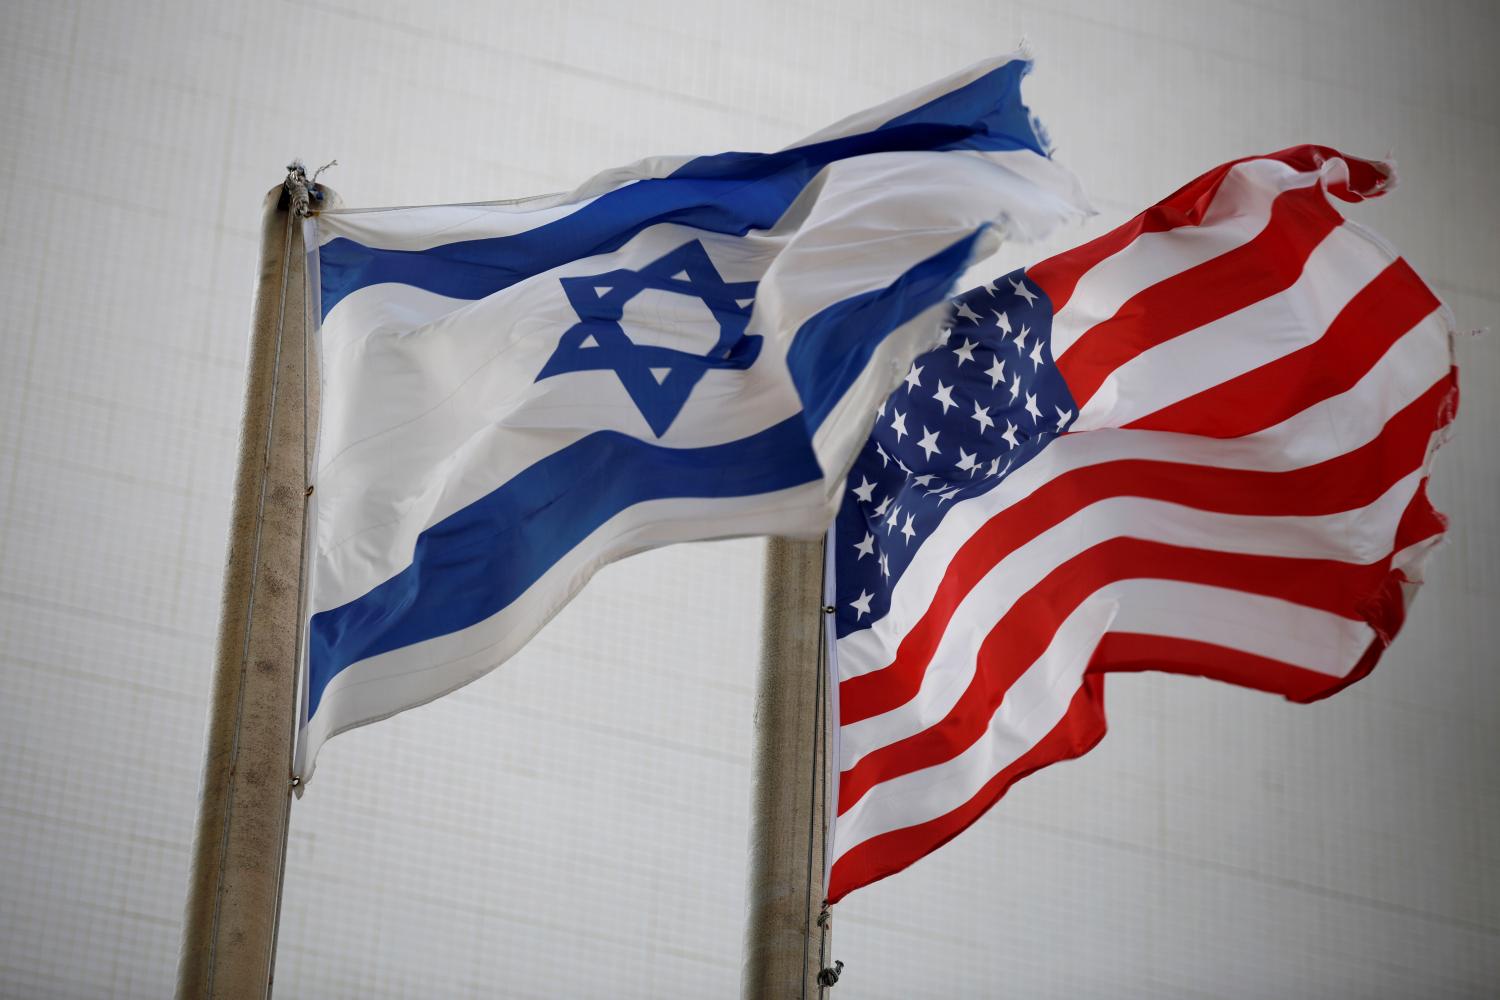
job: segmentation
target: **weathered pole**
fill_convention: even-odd
[[[316,201],[324,194],[309,185],[300,165],[294,165],[285,183],[268,193],[263,208],[259,278],[254,300],[239,451],[204,760],[177,985],[178,1000],[262,1000],[270,994],[292,784],[291,780],[310,437],[316,425],[317,379],[310,345],[303,222],[311,196]]]
[[[821,996],[820,975],[825,959],[826,923],[819,921],[823,901],[827,802],[828,693],[823,656],[823,542],[775,538],[768,542],[765,572],[763,644],[755,712],[755,770],[752,806],[745,951],[740,993],[745,1000],[804,1000]]]

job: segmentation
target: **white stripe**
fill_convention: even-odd
[[[1114,370],[1081,409],[1072,429],[1078,431],[1121,426],[1274,361],[1318,341],[1349,302],[1392,263],[1391,257],[1356,231],[1342,226],[1330,233],[1309,256],[1298,279],[1285,290],[1141,352]]]
[[[420,251],[451,243],[516,235],[554,222],[571,214],[587,204],[590,198],[579,199],[571,193],[548,195],[503,202],[366,209],[334,209],[320,212],[317,218],[318,246],[342,237],[371,248],[410,251]]]
[[[980,645],[1002,617],[1053,570],[1091,547],[1114,538],[1128,537],[1219,552],[1334,560],[1362,564],[1371,564],[1391,554],[1397,525],[1422,476],[1420,470],[1404,477],[1366,508],[1313,517],[1233,515],[1201,510],[1168,502],[1121,496],[1094,503],[1022,545],[1000,560],[959,603],[924,673],[920,690],[909,702],[883,714],[843,725],[843,770],[870,752],[920,732],[948,716],[973,679]],[[852,635],[840,640],[840,664],[856,661],[868,667],[869,646],[853,651]],[[873,669],[890,664],[905,634],[895,634]],[[1291,662],[1321,670],[1333,665],[1320,660]],[[1150,566],[1142,566],[1141,575],[1150,577]]]
[[[870,838],[946,814],[969,801],[988,780],[1036,744],[1060,721],[1085,672],[1091,655],[1118,610],[1114,602],[1099,596],[1086,600],[1061,623],[1046,650],[1010,689],[990,721],[987,732],[958,757],[933,767],[902,775],[876,785],[838,817],[832,854],[835,859]]]
[[[1100,594],[1118,601],[1121,609],[1110,631],[1137,633],[1209,643],[1284,662],[1336,678],[1345,676],[1358,662],[1374,637],[1373,630],[1365,623],[1287,601],[1240,590],[1157,578],[1123,580],[1101,589]]]
[[[628,508],[592,532],[502,611],[469,628],[358,661],[337,674],[325,689],[316,715],[306,723],[299,745],[299,772],[306,778],[320,744],[339,732],[423,704],[472,681],[512,655],[576,594],[596,570],[609,562],[646,549],[680,541],[768,534],[815,536],[824,526],[821,483],[811,483],[791,489],[755,497],[708,500],[695,498],[648,501]]]
[[[408,335],[451,314],[469,307],[473,301],[443,295],[403,283],[383,283],[361,287],[347,294],[322,321],[318,330],[319,344],[324,361],[323,378],[348,378],[358,367],[340,360],[341,353],[350,346],[367,340]]]
[[[840,640],[842,675],[848,678],[886,665],[902,637],[929,607],[949,564],[977,527],[994,514],[1024,499],[1053,477],[1075,469],[1115,460],[1138,459],[1185,463],[1217,468],[1285,471],[1315,465],[1361,447],[1378,437],[1390,417],[1418,398],[1447,373],[1447,333],[1440,316],[1432,316],[1402,338],[1349,391],[1324,400],[1273,427],[1238,439],[1216,440],[1180,434],[1114,429],[1061,435],[1037,459],[1018,470],[988,494],[959,502],[923,544],[893,590],[889,613],[879,621]]]
[[[1236,165],[1228,173],[1199,225],[1143,234],[1122,250],[1093,265],[1078,281],[1064,308],[1054,317],[1050,343],[1054,359],[1062,357],[1088,329],[1115,316],[1124,304],[1145,289],[1250,242],[1268,225],[1274,194],[1319,183],[1319,172],[1300,172],[1281,161],[1258,159]]]

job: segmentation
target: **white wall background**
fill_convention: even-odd
[[[983,278],[1104,230],[1218,161],[1311,140],[1400,161],[1402,189],[1357,214],[1395,242],[1469,326],[1500,325],[1500,222],[1493,177],[1500,155],[1500,15],[1491,3],[1204,2],[518,3],[310,0],[229,4],[8,0],[0,10],[0,874],[0,996],[23,998],[164,997],[174,975],[228,507],[260,199],[291,155],[343,164],[326,177],[350,205],[489,199],[565,188],[601,168],[653,153],[768,148],[1029,36],[1040,56],[1028,95],[1103,213],[1045,249],[1009,249]],[[1117,677],[1110,683],[1112,733],[1091,756],[1030,778],[962,838],[907,873],[856,894],[837,909],[833,953],[848,965],[835,997],[1440,997],[1500,992],[1500,467],[1496,460],[1500,352],[1494,335],[1460,342],[1465,402],[1432,490],[1454,531],[1406,631],[1371,679],[1309,708],[1189,678]],[[278,997],[733,997],[739,970],[761,547],[739,542],[671,549],[611,567],[513,663],[447,700],[333,741],[293,819],[278,973]]]

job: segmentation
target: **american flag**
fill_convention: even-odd
[[[833,533],[839,769],[829,884],[830,901],[906,867],[967,828],[1027,772],[1086,752],[1104,735],[1103,673],[1147,669],[1201,675],[1310,702],[1366,675],[1401,625],[1424,558],[1445,528],[1424,493],[1432,455],[1458,403],[1447,310],[1383,239],[1343,218],[1328,196],[1354,202],[1385,193],[1394,181],[1389,166],[1306,145],[1220,166],[1105,236],[959,297],[939,347],[920,357],[880,410],[871,438],[853,467]]]

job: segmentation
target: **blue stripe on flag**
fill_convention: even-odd
[[[475,300],[573,260],[617,250],[645,228],[667,222],[734,236],[773,226],[811,180],[829,163],[855,156],[891,151],[975,149],[984,150],[1029,150],[1045,156],[1044,143],[1020,98],[1020,83],[1031,64],[1013,60],[962,87],[867,132],[773,153],[728,153],[694,158],[667,177],[641,180],[611,191],[555,222],[511,236],[456,242],[418,251],[371,248],[340,236],[320,248],[323,317],[349,293],[372,284],[397,282],[458,299]]]
[[[612,431],[596,432],[534,464],[491,493],[420,533],[410,566],[366,594],[342,606],[312,615],[309,626],[308,718],[314,716],[328,682],[353,662],[473,626],[505,608],[594,530],[631,505],[664,498],[727,498],[773,492],[819,479],[822,475],[808,442],[800,414],[743,440],[695,449],[667,448]]]
[[[863,371],[877,347],[895,330],[941,300],[965,270],[984,226],[970,235],[917,264],[885,288],[873,290],[830,305],[801,326],[788,349],[787,366],[804,408],[807,428],[814,432]]]
[[[962,87],[885,123],[880,129],[889,130],[916,125],[939,125],[956,121],[973,123],[948,144],[927,147],[935,150],[966,149],[997,151],[1026,149],[1046,157],[1048,143],[1044,132],[1021,100],[1020,91],[1022,80],[1031,68],[1030,62],[1012,61]]]

